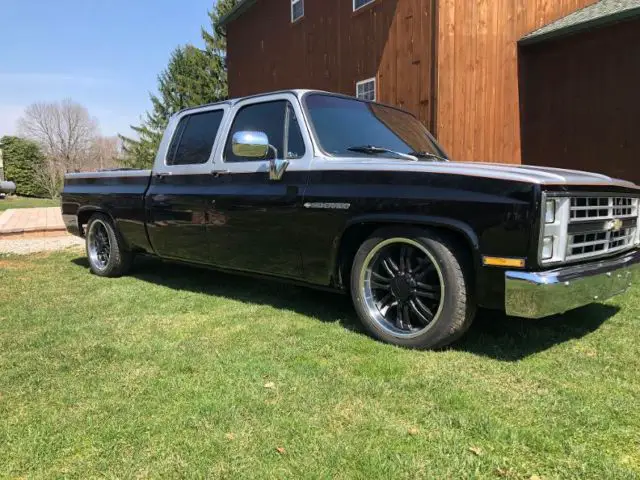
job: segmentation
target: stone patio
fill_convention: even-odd
[[[66,231],[62,217],[60,207],[50,207],[48,208],[38,208],[10,209],[0,214],[0,239],[31,238],[50,236],[57,236],[64,235]]]

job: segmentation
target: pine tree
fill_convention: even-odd
[[[205,42],[206,50],[212,54],[224,59],[226,55],[226,34],[223,28],[219,25],[221,18],[227,14],[238,2],[238,0],[218,0],[215,5],[213,10],[208,12],[211,28],[211,33],[202,28],[202,36]],[[224,74],[226,74],[226,65],[223,65]]]
[[[206,48],[202,50],[192,45],[186,45],[175,49],[172,53],[167,67],[158,77],[158,95],[151,94],[152,110],[146,113],[141,125],[131,127],[138,135],[138,140],[121,136],[125,156],[123,162],[124,166],[132,168],[150,168],[170,117],[177,112],[188,107],[225,100],[228,95],[226,61],[226,39],[218,27],[219,19],[234,6],[237,0],[219,0],[209,14],[211,25],[211,33],[202,28],[202,35]]]

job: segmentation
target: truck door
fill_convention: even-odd
[[[209,264],[210,258],[206,232],[206,216],[212,177],[212,152],[217,140],[221,133],[223,121],[229,109],[229,105],[216,106],[187,110],[172,120],[159,151],[167,153],[163,161],[157,158],[146,199],[148,232],[150,241],[156,253],[162,257]]]
[[[235,105],[231,113],[232,119],[226,129],[224,143],[215,157],[215,167],[227,181],[210,191],[206,230],[211,250],[211,258],[216,265],[237,270],[297,278],[302,278],[302,267],[300,242],[304,240],[298,219],[303,209],[303,196],[313,152],[307,129],[303,128],[302,113],[297,97],[292,94],[285,93],[244,100]],[[261,132],[266,134],[272,147],[268,155],[261,159],[237,157],[232,151],[232,136],[241,131]],[[289,165],[280,180],[270,179],[269,171],[270,161],[274,158],[289,160]]]

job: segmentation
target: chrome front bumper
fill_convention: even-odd
[[[640,280],[640,250],[635,250],[613,259],[607,259],[583,265],[565,267],[549,271],[537,272],[507,271],[505,275],[505,310],[508,315],[529,318],[539,318],[560,313],[592,303],[602,301],[625,292],[633,282]]]

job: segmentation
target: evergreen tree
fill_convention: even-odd
[[[208,12],[211,28],[211,33],[202,28],[202,36],[205,42],[206,50],[219,58],[224,60],[226,56],[226,34],[223,28],[219,25],[221,18],[225,16],[238,2],[238,0],[218,0],[211,11]],[[226,76],[226,66],[223,61],[222,68]]]
[[[226,39],[218,27],[219,19],[234,6],[237,0],[219,0],[209,14],[211,25],[211,33],[202,28],[202,34],[205,45],[204,51],[192,45],[176,48],[171,55],[168,66],[158,77],[158,95],[150,95],[152,110],[146,113],[140,126],[130,127],[137,133],[139,140],[121,136],[125,156],[123,162],[124,166],[134,168],[150,168],[161,140],[163,132],[171,116],[182,109],[193,106],[225,100],[228,96],[226,61]]]

